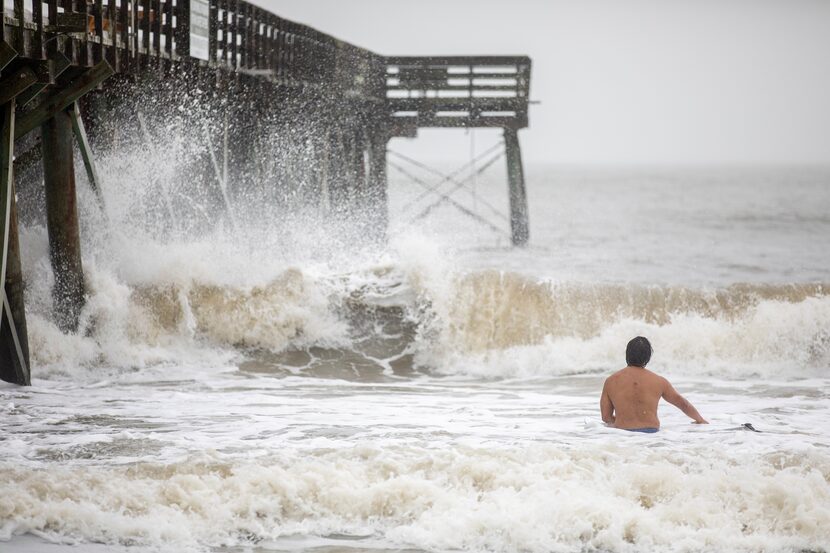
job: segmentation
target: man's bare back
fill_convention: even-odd
[[[645,338],[639,337],[630,342],[627,351],[628,366],[615,373],[605,381],[600,401],[602,419],[608,425],[627,430],[659,429],[660,423],[657,414],[658,404],[661,398],[674,405],[699,424],[707,423],[690,402],[677,392],[667,380],[644,367],[651,355],[651,345]]]

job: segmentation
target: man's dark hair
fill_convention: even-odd
[[[629,366],[645,367],[649,361],[653,352],[652,347],[647,338],[639,336],[631,340],[628,344],[626,350],[626,361]]]

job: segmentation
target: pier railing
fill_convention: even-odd
[[[531,62],[529,57],[493,56],[460,56],[456,57],[386,57],[386,97],[392,117],[404,135],[419,127],[498,127],[519,129],[527,126],[527,116]]]
[[[0,0],[3,17],[0,39],[14,49],[18,56],[38,60],[48,59],[75,66],[89,67],[106,60],[118,74],[156,68],[167,69],[181,62],[194,63],[251,75],[283,85],[338,85],[344,90],[366,96],[383,95],[384,57],[336,39],[312,28],[280,17],[254,5],[240,0]]]
[[[163,71],[183,62],[229,70],[238,75],[251,75],[283,85],[337,86],[339,90],[354,95],[386,100],[393,120],[401,129],[423,127],[491,126],[521,128],[526,127],[531,63],[525,56],[385,57],[331,37],[313,28],[280,17],[268,11],[240,0],[0,0],[3,17],[0,39],[14,49],[19,57],[51,61],[53,65],[89,67],[106,60],[116,73],[128,73],[157,68]]]

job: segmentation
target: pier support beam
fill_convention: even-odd
[[[21,116],[15,129],[15,138],[20,138],[38,126],[46,126],[49,120],[70,106],[85,94],[93,89],[104,80],[113,74],[113,70],[106,61],[102,61],[68,84],[45,98],[33,109]]]
[[[328,163],[329,163],[327,179],[329,200],[332,213],[345,220],[348,216],[349,212],[348,189],[349,181],[348,177],[347,150],[343,131],[338,128],[333,128],[330,135]]]
[[[54,312],[57,325],[63,332],[75,332],[78,327],[80,312],[84,305],[84,279],[81,258],[80,239],[73,155],[73,131],[71,114],[65,110],[60,110],[42,125],[42,141],[46,195],[47,225],[50,249],[50,258],[55,278],[53,293]]]
[[[348,170],[349,180],[347,192],[351,216],[357,214],[361,214],[366,207],[367,177],[365,153],[364,140],[362,129],[352,129],[347,133],[348,141]]]
[[[318,131],[315,135],[315,157],[317,186],[319,190],[319,206],[323,213],[329,213],[331,210],[330,185],[330,155],[331,145],[326,133],[322,131]]]
[[[372,133],[369,138],[368,148],[369,156],[369,171],[368,180],[367,207],[371,213],[372,228],[370,230],[375,238],[380,241],[385,240],[388,227],[387,161],[386,156],[387,151],[388,135],[385,131],[379,130]]]
[[[0,341],[3,345],[3,351],[0,355],[0,362],[4,368],[11,366],[13,372],[13,379],[9,379],[5,373],[1,379],[23,385],[31,385],[30,358],[24,296],[24,284],[20,254],[18,231],[18,222],[16,202],[14,198],[14,186],[10,189],[12,193],[10,210],[6,273],[4,287],[5,295],[3,307],[3,319],[0,328]]]
[[[527,244],[529,237],[528,206],[520,147],[516,128],[504,128],[504,135],[506,154],[509,189],[510,218],[512,243],[516,246],[523,246]]]
[[[13,175],[13,159],[15,102],[13,98],[0,108],[1,115],[0,134],[0,219],[2,226],[0,233],[0,252],[2,259],[0,266],[0,280],[3,284],[3,291],[0,305],[0,379],[22,385],[30,385],[29,355],[24,302],[24,288],[19,251],[18,226]]]
[[[102,192],[100,186],[100,181],[94,160],[84,124],[77,101],[75,101],[68,110],[71,118],[73,129],[82,157],[90,185],[98,200],[103,211],[104,203]]]

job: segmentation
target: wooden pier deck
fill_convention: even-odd
[[[0,0],[0,114],[0,212],[2,247],[0,278],[4,283],[0,343],[0,379],[29,385],[31,374],[26,331],[23,276],[20,264],[14,172],[23,159],[42,159],[50,253],[55,279],[53,298],[55,321],[64,332],[75,332],[85,299],[73,155],[76,141],[92,187],[99,186],[90,143],[106,139],[93,128],[88,132],[84,121],[97,104],[88,98],[123,95],[122,83],[167,82],[183,87],[195,84],[224,99],[235,121],[244,121],[231,131],[230,164],[238,168],[256,163],[247,144],[262,112],[298,110],[315,123],[302,131],[324,163],[308,177],[331,205],[333,216],[347,216],[355,202],[371,206],[374,215],[366,234],[382,240],[387,224],[386,143],[393,137],[414,137],[422,127],[494,127],[504,129],[509,186],[511,235],[514,245],[524,245],[528,239],[527,201],[517,130],[527,127],[531,59],[514,56],[385,57],[239,0]],[[284,116],[287,125],[298,125],[296,113]]]

